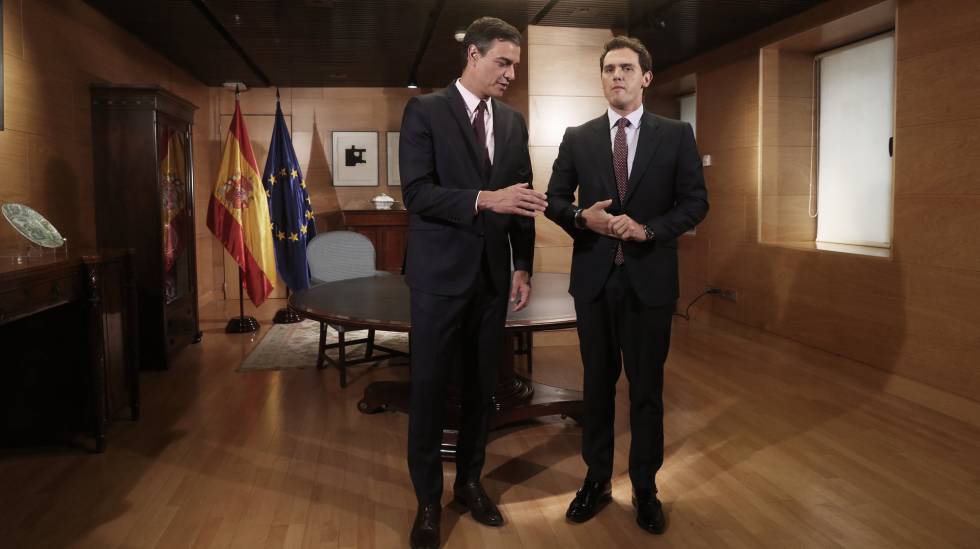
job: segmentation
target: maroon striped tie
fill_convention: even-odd
[[[620,118],[616,124],[618,127],[615,138],[613,155],[614,159],[614,170],[617,188],[621,206],[624,205],[628,183],[628,148],[626,140],[625,128],[630,126],[630,121],[626,118]],[[617,266],[624,264],[625,260],[623,251],[622,242],[617,242],[614,262]]]
[[[481,169],[488,173],[491,165],[488,151],[485,121],[485,114],[487,110],[487,105],[485,101],[481,100],[478,105],[476,110],[476,114],[473,121],[473,126],[476,138],[478,155]]]

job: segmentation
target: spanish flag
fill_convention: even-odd
[[[256,306],[260,306],[272,292],[276,267],[267,194],[264,189],[237,98],[228,136],[222,150],[222,158],[218,177],[210,198],[207,220],[207,225],[225,247],[239,265],[247,295]]]

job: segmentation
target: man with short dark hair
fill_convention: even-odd
[[[574,240],[569,292],[574,298],[584,375],[584,400],[582,454],[588,468],[584,484],[571,503],[565,516],[572,522],[587,522],[611,499],[616,383],[623,368],[629,381],[631,444],[628,464],[638,525],[647,531],[660,534],[667,524],[657,494],[655,476],[663,461],[663,372],[669,346],[672,315],[678,295],[677,238],[703,220],[709,208],[699,155],[690,125],[643,112],[643,91],[652,83],[651,56],[639,40],[618,36],[607,43],[600,58],[601,81],[609,109],[598,118],[565,132],[549,183],[546,216],[561,226]],[[578,205],[573,204],[578,189]]]
[[[480,18],[470,25],[464,39],[464,67],[461,77],[444,90],[410,99],[405,108],[400,135],[400,166],[405,204],[410,214],[405,276],[411,290],[411,389],[407,461],[419,505],[410,538],[412,548],[438,547],[443,475],[440,452],[447,398],[447,383],[454,368],[459,368],[460,412],[454,497],[477,521],[490,526],[502,525],[503,517],[480,485],[496,373],[503,345],[508,296],[518,311],[529,302],[534,238],[533,217],[545,209],[545,196],[528,187],[532,176],[527,144],[528,134],[524,118],[499,100],[515,76],[515,68],[520,60],[521,34],[512,26],[496,18]]]

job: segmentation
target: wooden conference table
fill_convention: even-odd
[[[525,309],[515,313],[508,308],[506,331],[508,336],[500,343],[505,346],[498,372],[498,381],[493,401],[495,412],[489,421],[492,429],[537,417],[560,414],[580,421],[583,413],[581,392],[541,384],[518,375],[515,370],[514,334],[575,327],[574,302],[567,292],[568,274],[536,273],[532,279],[532,299]],[[289,307],[305,318],[354,329],[369,329],[404,332],[410,331],[409,290],[401,275],[360,278],[327,283],[294,293],[289,298]],[[378,381],[367,386],[357,408],[365,414],[384,410],[409,411],[409,383],[401,381]],[[456,388],[451,386],[447,407],[447,424],[443,455],[449,458],[453,456],[459,405]]]

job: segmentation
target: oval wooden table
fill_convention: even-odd
[[[537,273],[532,276],[532,296],[528,307],[516,313],[508,309],[503,350],[493,402],[495,411],[490,421],[491,430],[537,417],[559,415],[570,417],[580,422],[583,409],[581,392],[538,383],[516,374],[515,367],[514,334],[575,327],[574,302],[568,292],[568,274]],[[409,290],[401,275],[353,279],[323,284],[291,294],[288,306],[304,318],[356,329],[374,328],[378,330],[405,332],[410,331]],[[389,409],[409,413],[409,382],[379,381],[367,386],[357,408],[365,414]],[[451,386],[447,409],[443,456],[450,459],[454,457],[459,405],[456,388]]]

